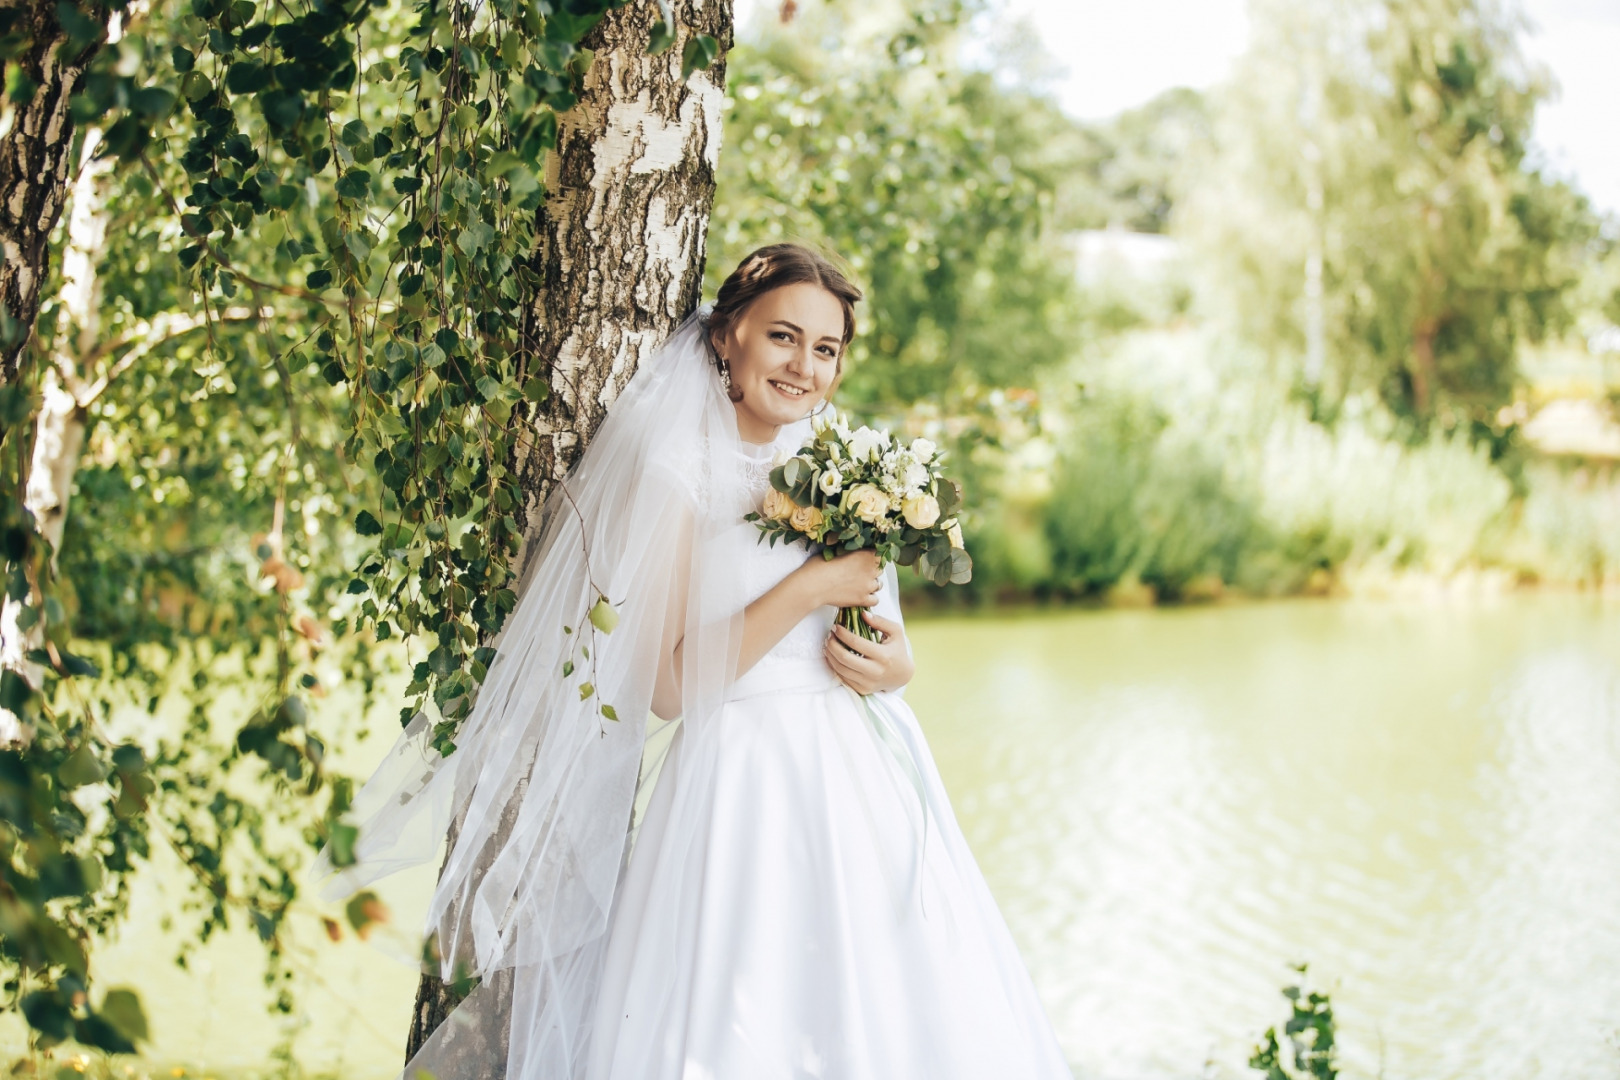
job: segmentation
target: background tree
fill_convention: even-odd
[[[1255,11],[1255,42],[1219,99],[1216,147],[1197,167],[1216,177],[1197,188],[1194,232],[1224,303],[1239,312],[1245,334],[1283,356],[1306,385],[1317,384],[1327,413],[1347,394],[1370,387],[1420,435],[1432,424],[1500,436],[1497,410],[1511,398],[1519,343],[1559,329],[1567,322],[1566,295],[1577,280],[1576,258],[1591,229],[1591,211],[1565,185],[1542,178],[1526,155],[1535,104],[1546,94],[1545,81],[1518,54],[1514,26],[1494,6],[1467,0],[1323,3],[1263,6]]]
[[[1015,385],[1073,354],[1078,332],[1070,258],[1048,228],[1058,183],[1079,149],[1072,124],[1045,98],[999,84],[990,71],[963,69],[956,51],[978,4],[933,0],[924,3],[805,7],[791,23],[772,26],[732,64],[727,122],[739,137],[722,159],[711,287],[748,248],[787,237],[821,244],[849,262],[868,297],[840,397],[857,408],[896,410],[921,399],[970,396],[984,386]]]

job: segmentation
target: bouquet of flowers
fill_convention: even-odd
[[[873,549],[883,563],[910,565],[936,585],[967,583],[971,578],[972,560],[964,548],[956,514],[961,502],[960,486],[940,473],[941,453],[929,439],[919,438],[904,446],[887,432],[863,426],[852,431],[843,415],[832,409],[815,420],[811,439],[794,454],[777,463],[770,474],[771,487],[760,510],[746,516],[774,543],[796,540],[822,545],[822,556],[830,560],[839,553]],[[837,622],[866,639],[879,637],[854,608],[842,608]]]

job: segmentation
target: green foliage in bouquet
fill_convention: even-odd
[[[956,514],[961,504],[961,486],[941,473],[942,454],[930,440],[919,438],[904,446],[888,432],[864,426],[851,430],[845,418],[835,411],[817,421],[813,437],[798,452],[771,470],[771,489],[759,511],[747,515],[774,544],[780,540],[820,544],[822,557],[831,559],[841,552],[874,550],[883,562],[911,566],[936,585],[963,584],[971,580],[972,560],[963,546]]]

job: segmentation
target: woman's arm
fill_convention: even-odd
[[[743,638],[736,675],[740,678],[811,612],[822,606],[868,607],[876,603],[881,593],[879,564],[874,551],[858,551],[827,560],[818,555],[808,558],[799,568],[745,609]]]
[[[881,592],[872,588],[879,575],[877,557],[871,550],[840,555],[829,561],[815,555],[746,608],[736,674],[740,678],[807,616],[820,606],[867,607],[876,603]],[[681,534],[671,597],[667,606],[662,657],[653,695],[653,712],[664,720],[679,715],[681,708],[681,673],[686,603],[686,582],[689,574],[690,527]]]

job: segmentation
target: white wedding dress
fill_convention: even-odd
[[[589,1048],[589,1080],[963,1080],[1072,1078],[1017,948],[962,835],[915,717],[898,694],[881,695],[917,770],[929,810],[925,835],[919,790],[855,694],[838,681],[821,656],[835,610],[826,607],[805,619],[736,684],[706,733],[677,727],[616,891]],[[802,545],[760,546],[737,567],[754,598],[770,589],[808,557]],[[754,495],[764,496],[771,446],[748,452]],[[881,612],[898,617],[892,573]]]

